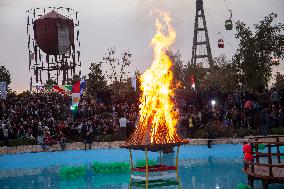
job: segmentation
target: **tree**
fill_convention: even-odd
[[[178,87],[179,88],[183,88],[187,84],[185,80],[186,80],[185,75],[185,68],[184,63],[181,58],[182,56],[180,52],[178,51],[174,53],[175,52],[169,51],[168,50],[167,54],[172,62],[172,66],[171,70],[173,73],[173,82],[174,86]]]
[[[0,66],[0,82],[6,82],[7,86],[11,83],[11,76],[9,70],[7,70],[5,66]]]
[[[121,53],[121,58],[118,58],[116,55],[116,49],[114,48],[110,48],[112,49],[108,49],[108,51],[103,59],[103,60],[107,66],[108,64],[110,67],[109,71],[106,72],[106,74],[111,83],[116,82],[126,82],[128,77],[129,77],[129,72],[125,71],[127,70],[125,69],[131,65],[131,61],[132,53],[129,51],[124,50],[122,54]]]
[[[98,62],[100,63],[91,63],[91,65],[89,69],[90,71],[88,75],[87,81],[86,79],[87,85],[86,92],[91,96],[97,96],[97,94],[102,92],[103,91],[107,88],[107,83],[105,77],[101,68],[102,62]]]
[[[218,57],[214,58],[213,63],[214,61],[213,66],[209,68],[202,82],[205,89],[208,89],[213,88],[225,93],[231,92],[238,88],[239,87],[238,76],[237,71],[235,65],[230,62],[226,57],[224,54]]]
[[[236,29],[237,31],[236,38],[240,40],[239,48],[233,58],[233,63],[235,64],[237,72],[239,76],[239,80],[243,88],[248,89],[252,89],[261,90],[268,86],[268,82],[271,77],[272,58],[275,57],[280,58],[284,58],[283,49],[281,47],[281,43],[283,40],[283,36],[279,33],[283,32],[284,25],[280,23],[276,24],[272,24],[277,15],[278,14],[272,13],[263,19],[264,20],[255,25],[255,33],[253,33],[249,27],[243,22],[238,21],[236,24]]]
[[[275,82],[274,87],[275,87],[279,90],[283,92],[284,92],[284,75],[279,72],[277,72],[275,76]]]

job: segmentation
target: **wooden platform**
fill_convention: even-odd
[[[284,165],[283,160],[284,152],[280,152],[280,146],[284,146],[284,136],[279,135],[277,136],[257,137],[251,138],[249,142],[253,150],[252,155],[253,153],[253,160],[251,161],[244,160],[244,166],[243,171],[248,177],[248,183],[252,188],[255,180],[262,180],[262,189],[268,189],[268,185],[272,183],[284,183]],[[265,151],[259,150],[258,148],[258,144],[264,144],[266,149]],[[284,189],[284,184],[283,187]]]
[[[283,181],[284,183],[284,164],[274,164],[275,167],[272,167],[272,176],[270,176],[270,174],[269,167],[261,165],[254,165],[254,170],[253,172],[251,167],[249,167],[245,170],[244,168],[243,171],[244,172],[249,176],[255,177],[259,179],[260,180],[264,179],[268,180]],[[280,167],[277,167],[278,166]]]

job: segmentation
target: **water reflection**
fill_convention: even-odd
[[[130,182],[130,174],[94,174],[90,165],[84,177],[71,180],[62,179],[59,175],[59,167],[40,169],[14,170],[0,170],[0,184],[2,189],[128,189]],[[210,158],[190,159],[181,159],[179,162],[179,167],[180,187],[176,186],[162,186],[163,189],[176,189],[180,188],[185,189],[205,189],[216,188],[223,189],[236,188],[239,182],[246,183],[246,177],[241,171],[242,167],[242,163],[241,159],[237,159],[229,158],[225,159],[209,157]],[[167,162],[167,164],[174,164],[173,156],[171,154],[163,156],[163,161]],[[280,189],[282,185],[271,185],[270,189]],[[257,183],[255,188],[261,188],[259,183]],[[137,189],[138,187],[133,186],[132,189]],[[157,189],[162,187],[153,187]]]

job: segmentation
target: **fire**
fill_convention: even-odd
[[[171,18],[164,12],[160,12],[159,16],[156,20],[156,33],[151,40],[151,44],[154,49],[154,59],[151,66],[141,77],[141,89],[142,93],[140,97],[140,102],[139,121],[136,129],[130,138],[128,142],[139,144],[140,143],[161,144],[182,142],[176,132],[176,126],[179,117],[178,112],[173,101],[174,89],[172,86],[173,75],[170,69],[172,67],[172,63],[167,54],[169,48],[176,38],[176,33],[171,24]],[[158,19],[162,17],[162,22]]]

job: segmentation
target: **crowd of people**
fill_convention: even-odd
[[[138,105],[136,97],[130,101],[128,99],[115,102],[84,96],[80,99],[79,111],[72,111],[70,107],[71,103],[71,98],[54,93],[49,94],[33,93],[28,93],[11,97],[9,97],[5,100],[0,101],[0,141],[4,141],[4,145],[8,144],[9,140],[14,139],[24,140],[29,139],[41,144],[44,150],[49,145],[59,143],[63,150],[67,141],[84,141],[86,149],[88,143],[90,148],[92,143],[95,140],[101,141],[106,140],[124,140],[134,130],[138,112]],[[230,127],[235,131],[241,128],[246,128],[257,130],[258,134],[267,135],[270,128],[277,127],[284,127],[284,117],[281,94],[275,89],[260,93],[247,91],[243,92],[238,91],[228,94],[223,94],[215,90],[210,92],[198,92],[191,90],[188,95],[183,97],[182,103],[179,103],[180,121],[178,125],[178,129],[184,137],[192,137],[198,129],[208,127],[208,123],[213,123],[221,125],[224,127]],[[214,137],[209,134],[208,138]]]
[[[273,89],[265,91],[261,93],[254,91],[238,91],[228,94],[223,94],[217,91],[213,91],[210,93],[194,93],[191,97],[196,100],[190,101],[188,104],[184,104],[183,113],[182,112],[183,118],[182,125],[188,129],[187,134],[192,133],[200,128],[206,128],[208,123],[214,123],[222,125],[225,127],[231,127],[235,132],[241,128],[245,128],[255,130],[262,135],[267,135],[269,130],[272,128],[280,127],[284,127],[284,117],[282,100],[281,95],[276,89]]]
[[[18,139],[22,140],[27,139],[33,140],[42,145],[43,149],[46,149],[46,146],[59,143],[63,150],[67,140],[74,141],[82,141],[91,145],[92,141],[96,138],[99,140],[105,140],[106,138],[119,140],[124,138],[129,135],[134,126],[138,105],[125,102],[109,103],[102,102],[89,97],[82,97],[81,100],[78,111],[72,111],[70,107],[71,105],[70,97],[63,96],[60,94],[53,93],[49,94],[33,93],[26,93],[28,94],[15,96],[1,101],[0,110],[0,140],[4,141],[4,145],[7,145],[8,141],[12,139]],[[124,127],[124,129],[120,129],[120,127]],[[125,123],[121,120],[126,120]]]

